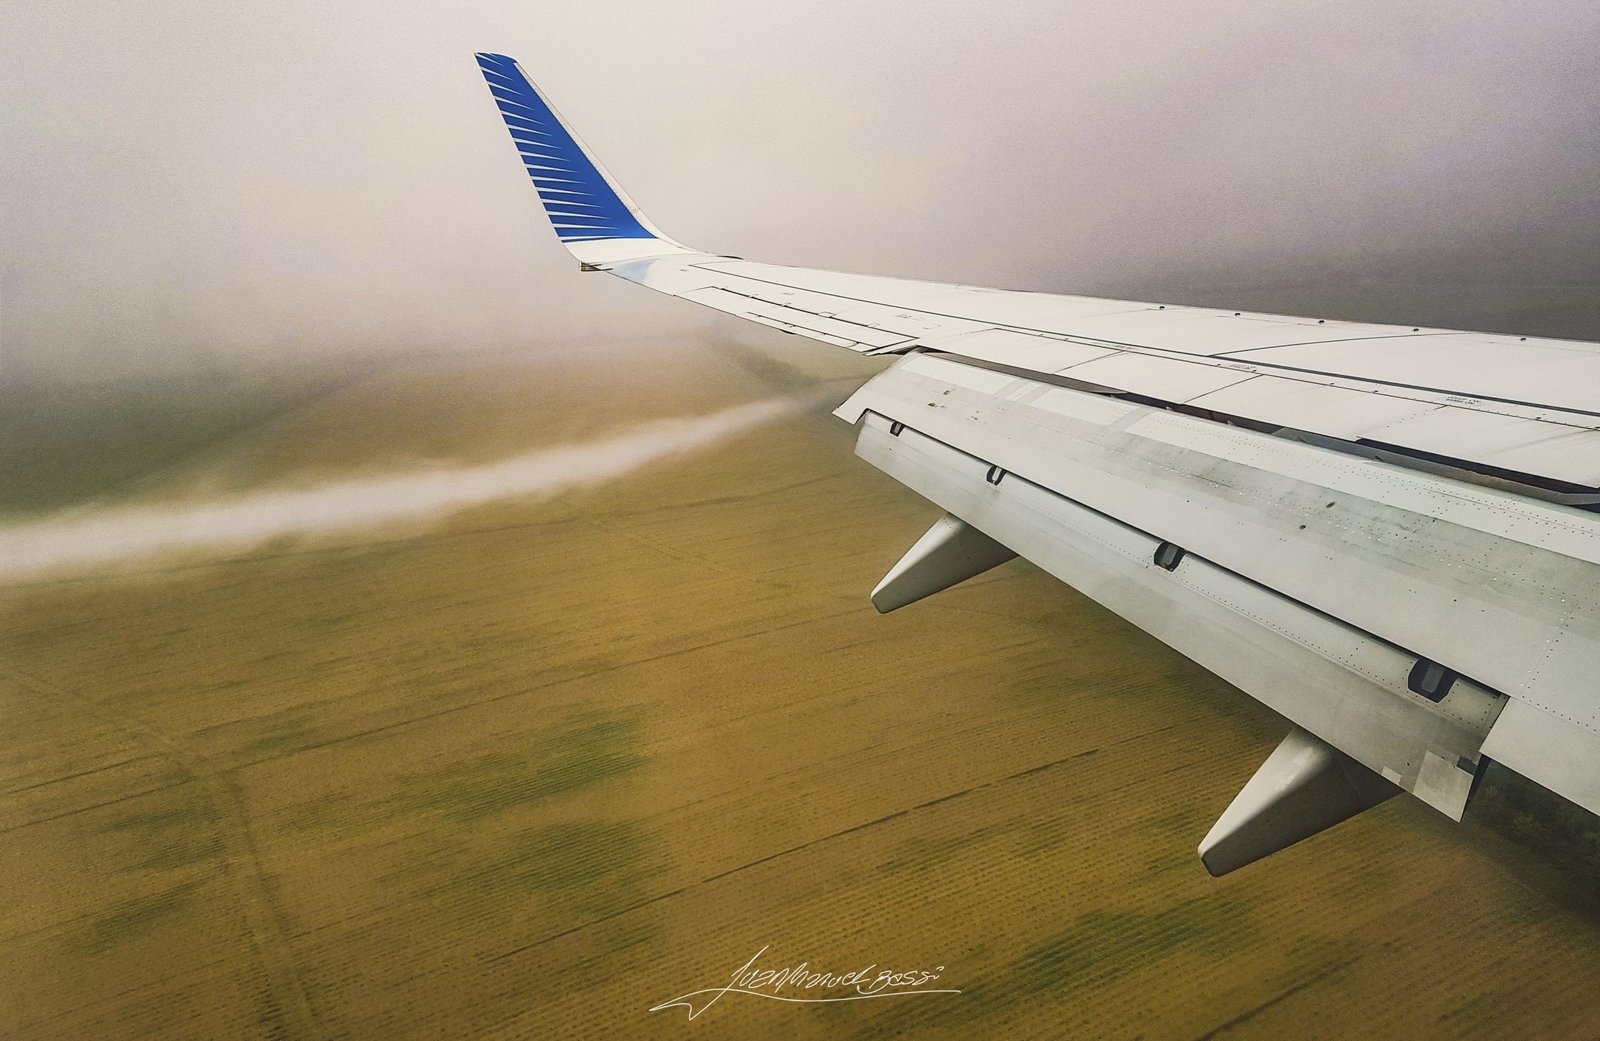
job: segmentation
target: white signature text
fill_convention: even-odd
[[[815,971],[805,962],[782,968],[757,968],[757,963],[770,947],[764,947],[733,973],[726,985],[693,991],[653,1006],[651,1012],[677,1007],[686,1008],[691,1021],[727,994],[737,994],[795,1003],[840,1002],[915,995],[960,993],[959,989],[934,987],[946,967],[939,965],[930,970],[902,970],[880,969],[877,963],[844,973]]]

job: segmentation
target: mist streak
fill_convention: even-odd
[[[769,400],[736,407],[708,415],[650,422],[606,438],[540,450],[488,464],[347,480],[304,489],[252,492],[215,500],[182,504],[116,506],[0,528],[0,580],[16,580],[59,571],[91,569],[137,558],[246,549],[276,538],[358,530],[386,523],[430,521],[471,506],[513,498],[536,499],[617,479],[652,462],[691,452],[795,411],[793,401]]]

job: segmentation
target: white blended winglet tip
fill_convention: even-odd
[[[475,59],[555,232],[565,247],[586,266],[599,267],[647,257],[696,252],[662,234],[613,179],[512,57],[494,52],[475,52]]]

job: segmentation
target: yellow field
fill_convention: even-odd
[[[0,588],[0,829],[0,1033],[17,1038],[1137,1038],[1592,1038],[1600,1035],[1600,927],[1588,906],[1479,826],[1456,826],[1404,799],[1221,881],[1205,876],[1193,847],[1287,727],[1240,693],[1022,562],[884,618],[865,594],[938,512],[850,455],[853,433],[819,405],[717,447],[546,502],[504,502],[465,511],[436,526],[276,542],[222,560],[198,557]],[[648,371],[510,357],[412,363],[345,382],[174,463],[128,493],[150,503],[381,472],[420,458],[475,462],[776,394],[841,397],[868,369],[851,359],[821,382],[744,354],[676,352]],[[768,967],[941,969],[944,993],[816,1006],[729,995],[696,1019],[652,1005],[722,982],[764,946]]]

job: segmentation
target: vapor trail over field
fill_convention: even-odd
[[[703,448],[796,410],[796,401],[767,399],[706,415],[649,422],[602,439],[544,449],[492,463],[347,480],[304,489],[252,492],[215,500],[168,505],[124,505],[74,513],[0,528],[0,581],[23,579],[51,572],[90,569],[127,560],[171,554],[245,549],[278,537],[356,530],[385,523],[428,521],[468,507],[505,499],[547,496],[616,479],[650,463]]]

